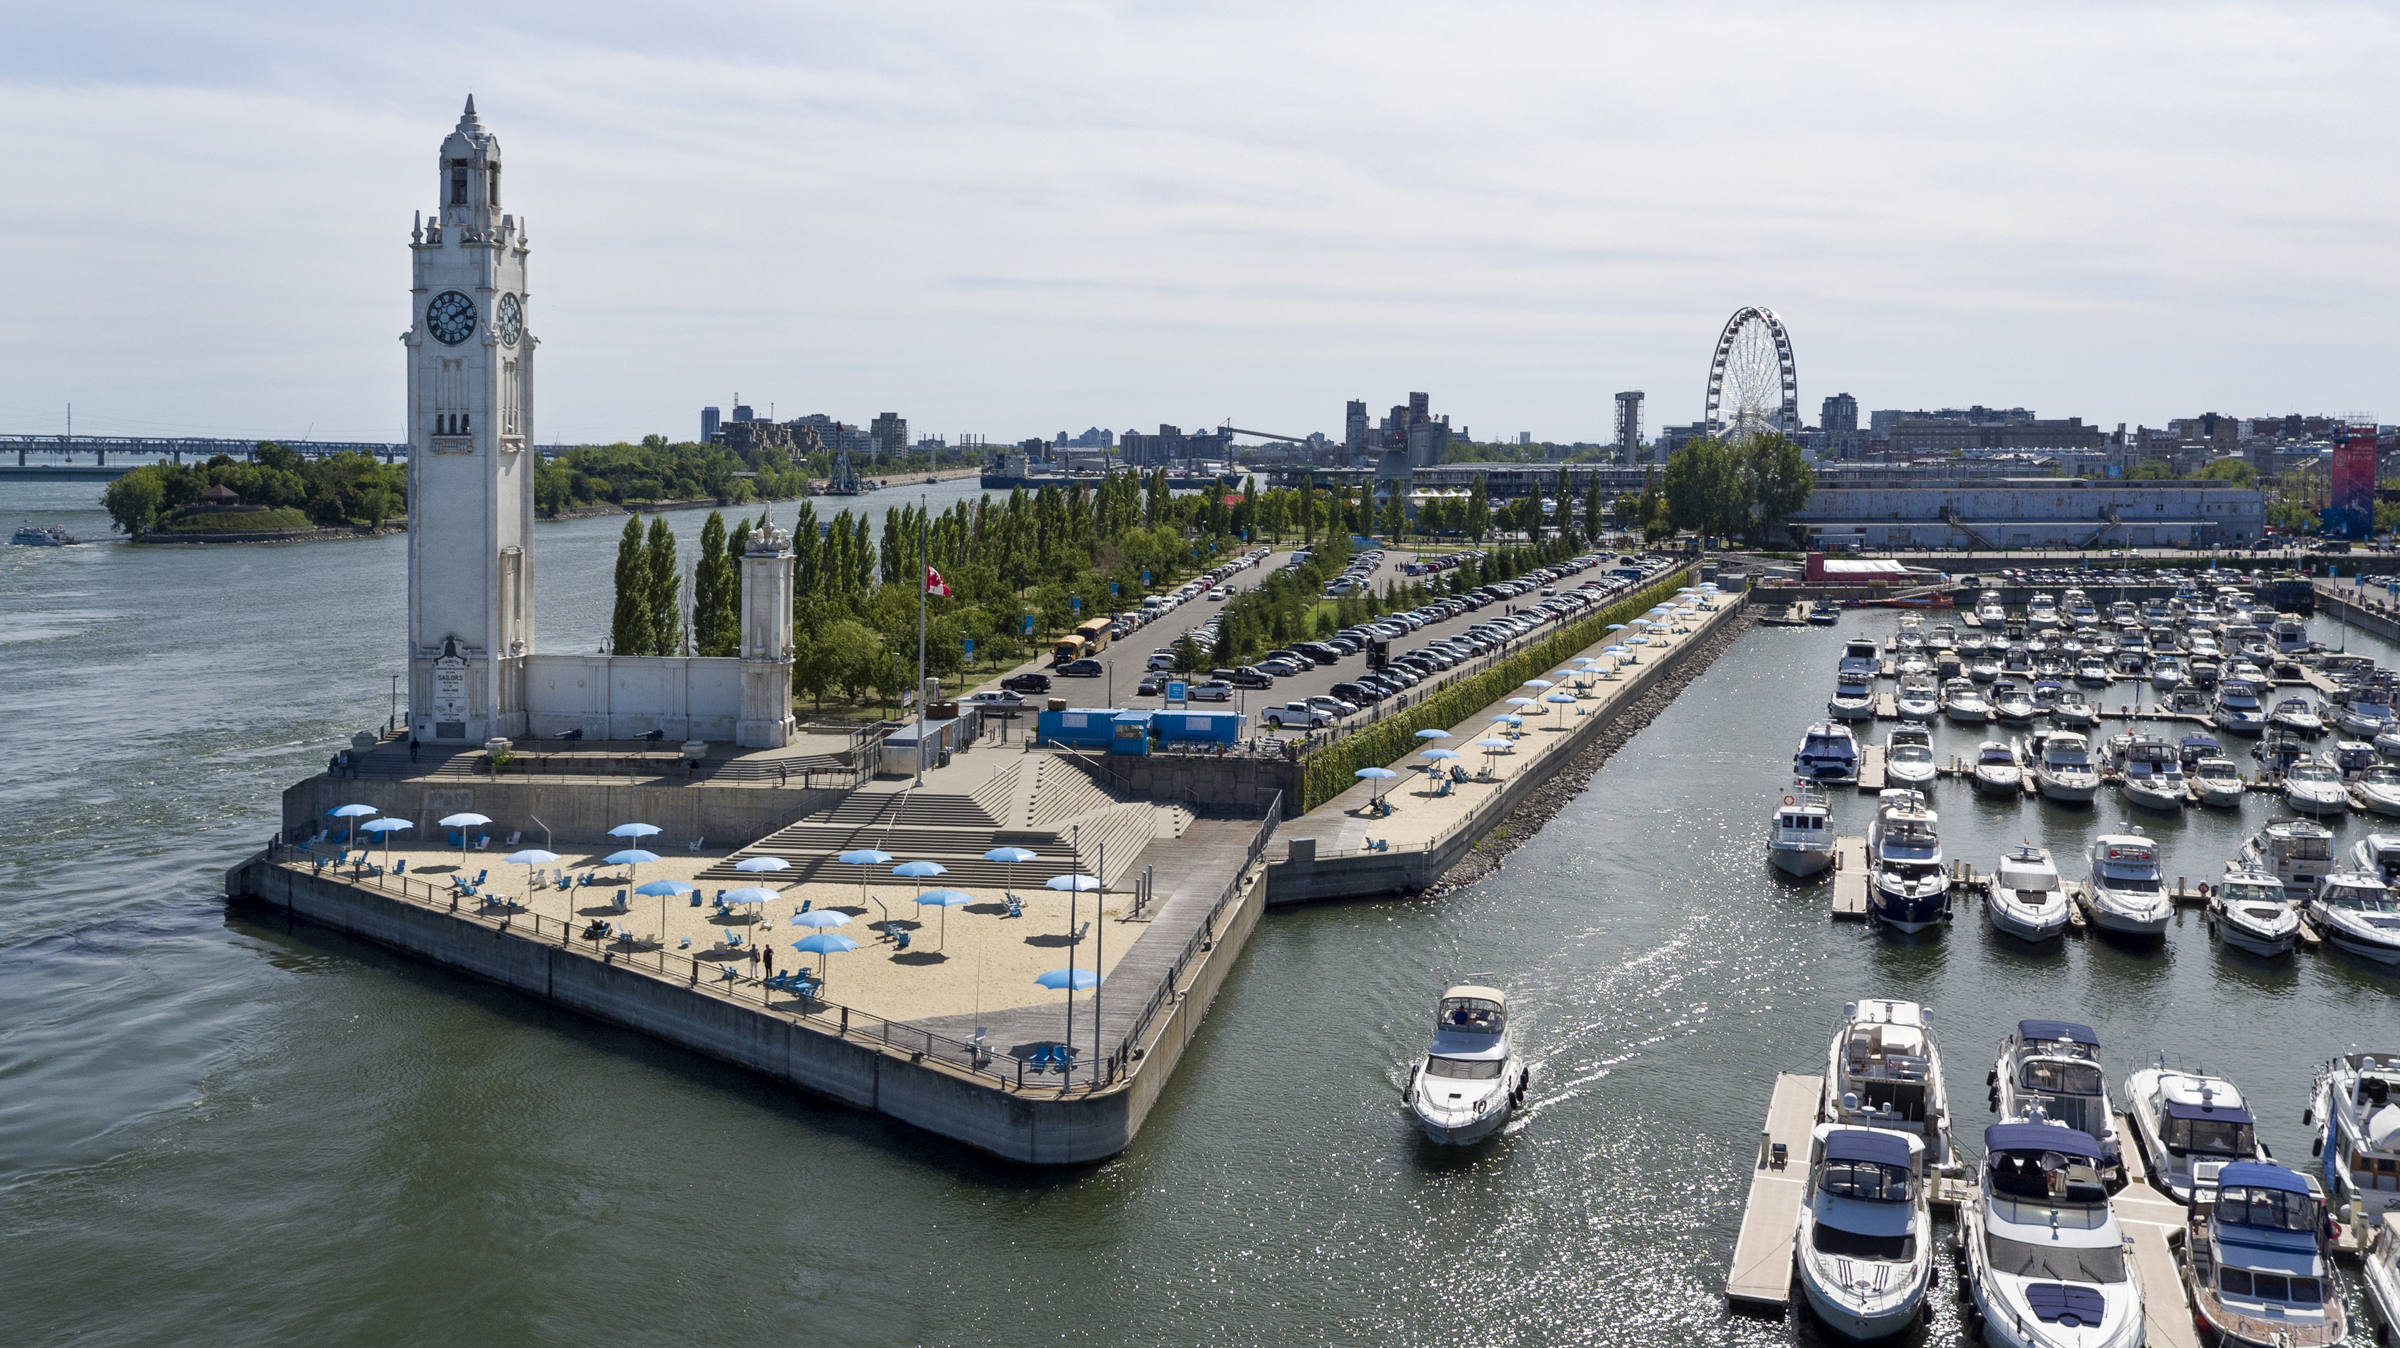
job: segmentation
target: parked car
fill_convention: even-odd
[[[1016,675],[1002,681],[1002,687],[1007,690],[1027,694],[1042,694],[1050,691],[1053,682],[1047,673],[1029,672]]]
[[[1250,688],[1270,688],[1274,686],[1274,677],[1259,668],[1250,666],[1243,666],[1230,672],[1228,681],[1237,687]]]
[[[1233,688],[1229,682],[1222,680],[1210,680],[1189,685],[1186,692],[1191,701],[1213,701],[1222,702],[1231,700]]]
[[[1306,729],[1333,725],[1337,719],[1331,712],[1315,707],[1306,702],[1293,702],[1278,706],[1268,707],[1259,713],[1261,722],[1287,728],[1295,726]]]
[[[1013,711],[1022,708],[1025,698],[1015,691],[1003,689],[982,691],[973,694],[966,700],[970,703],[989,710]]]
[[[1306,699],[1309,706],[1328,713],[1337,719],[1357,712],[1360,708],[1358,703],[1334,696],[1318,695]]]
[[[1168,671],[1173,670],[1174,658],[1170,649],[1161,649],[1153,652],[1148,658],[1146,669],[1151,672]]]
[[[1067,662],[1058,668],[1057,673],[1065,677],[1094,678],[1102,676],[1105,670],[1101,661],[1089,658],[1082,658]]]
[[[1155,673],[1145,675],[1137,686],[1136,695],[1142,697],[1160,696],[1164,693],[1165,676]]]

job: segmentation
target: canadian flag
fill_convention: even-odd
[[[927,566],[925,572],[925,591],[930,594],[936,594],[947,597],[953,593],[936,569]]]

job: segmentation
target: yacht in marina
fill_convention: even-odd
[[[1974,614],[1980,624],[1996,629],[2003,627],[2007,621],[2007,614],[2005,608],[1996,596],[1987,596],[1979,602]]]
[[[2323,734],[2326,726],[2314,706],[2304,697],[2290,696],[2276,702],[2267,717],[2268,723],[2278,729],[2289,733],[2313,737]]]
[[[2400,759],[2400,730],[2393,730],[2377,735],[2371,743],[2378,753],[2389,759]]]
[[[2272,625],[2269,638],[2277,654],[2281,656],[2295,656],[2306,651],[2310,644],[2306,632],[2304,619],[2294,614],[2278,614]]]
[[[1874,714],[1874,689],[1873,676],[1846,671],[1838,676],[1836,689],[1828,704],[1829,714],[1837,720],[1846,721],[1870,720]]]
[[[1959,1214],[1964,1273],[1984,1342],[2004,1348],[2051,1348],[2071,1344],[2106,1348],[2141,1344],[2144,1332],[2143,1291],[2133,1274],[2101,1173],[2104,1160],[2101,1144],[2088,1134],[2056,1123],[1995,1123],[1984,1130],[1985,1155],[1976,1184]]]
[[[1928,722],[1940,713],[1939,685],[1931,674],[1919,674],[1902,678],[1896,699],[1896,709],[1901,717]]]
[[[2202,1167],[2196,1178],[2181,1270],[2198,1322],[2220,1348],[2335,1348],[2349,1338],[2348,1315],[2332,1261],[2332,1219],[2315,1180],[2280,1165],[2247,1161]]]
[[[2101,655],[2086,653],[2075,661],[2073,677],[2078,684],[2088,687],[2105,687],[2111,682],[2112,676],[2106,660]]]
[[[2306,897],[2332,869],[2332,831],[2310,819],[2294,819],[2271,822],[2243,844],[2237,860],[2244,869],[2262,870],[2275,876],[2289,894]]]
[[[2353,844],[2351,858],[2355,867],[2377,876],[2388,886],[2400,882],[2400,836],[2371,832],[2366,838]]]
[[[2296,811],[2317,816],[2340,815],[2350,807],[2348,789],[2338,770],[2323,763],[2301,759],[2285,768],[2282,775],[2282,795],[2286,804]]]
[[[2091,761],[2086,736],[2073,731],[2053,731],[2039,738],[2033,768],[2037,787],[2044,798],[2064,803],[2088,803],[2093,800],[2099,785],[2099,774]]]
[[[1916,1136],[1881,1129],[1819,1124],[1812,1130],[1811,1155],[1796,1231],[1797,1271],[1803,1293],[1820,1323],[1847,1338],[1861,1342],[1885,1338],[1916,1324],[1933,1278],[1934,1233],[1930,1218],[1924,1142]]]
[[[2063,935],[2069,924],[2069,910],[2057,869],[2048,850],[2025,842],[2003,856],[1994,875],[1984,907],[1989,924],[1998,932],[2030,942],[2045,941]]]
[[[1856,738],[1848,726],[1837,720],[1810,724],[1794,759],[1793,774],[1804,782],[1831,785],[1856,785],[1859,759]]]
[[[2313,1154],[2321,1155],[2336,1207],[2345,1210],[2355,1201],[2368,1214],[2379,1214],[2390,1246],[2400,1234],[2400,1052],[2349,1052],[2320,1066],[2302,1122],[2322,1132]],[[2387,1320],[2400,1306],[2398,1298],[2386,1307]],[[2388,1289],[2400,1293],[2400,1281]]]
[[[2045,593],[2035,593],[2028,604],[2027,617],[2028,626],[2038,630],[2058,627],[2061,620],[2055,597]]]
[[[2081,588],[2070,588],[2062,593],[2061,606],[2068,620],[2079,629],[2097,622],[2099,615],[2097,608]]]
[[[2256,1141],[2255,1122],[2239,1091],[2224,1078],[2166,1067],[2163,1055],[2155,1066],[2134,1071],[2126,1079],[2127,1118],[2142,1149],[2151,1182],[2179,1203],[2190,1205],[2194,1167],[2200,1163],[2266,1160]]]
[[[2014,746],[2006,741],[1988,740],[1981,743],[1971,770],[1971,779],[1975,790],[2013,796],[2022,792],[2022,768]]]
[[[2117,756],[2114,766],[2121,775],[2120,790],[2129,803],[2144,808],[2163,811],[2180,811],[2188,801],[2188,792],[2179,754],[2176,749],[2153,736],[2137,734],[2131,737]]]
[[[2108,1095],[2096,1032],[2087,1025],[2059,1020],[2026,1019],[2000,1042],[1997,1065],[1987,1079],[1991,1089],[1991,1108],[1998,1121],[2060,1124],[2084,1133],[2099,1143],[2101,1177],[2114,1188],[2123,1185],[2122,1142]]]
[[[2245,868],[2237,861],[2229,863],[2223,877],[2208,901],[2210,930],[2228,944],[2257,955],[2277,956],[2291,952],[2299,937],[2299,917],[2286,898],[2282,885],[2270,872]]]
[[[2251,757],[2260,763],[2263,773],[2277,779],[2295,763],[2311,760],[2311,754],[2304,742],[2294,737],[2271,731],[2251,749]]]
[[[1408,1094],[1410,1108],[1430,1140],[1444,1145],[1469,1145],[1497,1134],[1521,1100],[1529,1080],[1529,1070],[1510,1042],[1505,992],[1493,987],[1469,984],[1449,987],[1438,1004],[1436,1025],[1426,1053],[1416,1067]]]
[[[2118,600],[2111,603],[2107,616],[2110,625],[2121,627],[2126,624],[2138,622],[2138,609],[2134,602],[2129,600]]]
[[[1972,683],[1988,684],[1997,679],[2001,672],[2000,656],[1988,650],[1968,661],[1967,676]]]
[[[2348,739],[2337,739],[2332,746],[2320,752],[2318,756],[2321,762],[2334,768],[2346,780],[2353,780],[2382,761],[2372,743]]]
[[[1929,791],[1937,780],[1939,770],[1928,742],[1922,738],[1911,740],[1902,739],[1906,724],[1895,730],[1887,743],[1886,762],[1886,780],[1891,786],[1912,789],[1922,792]]]
[[[1943,709],[1949,720],[1963,724],[1984,724],[1989,717],[1989,706],[1982,693],[1969,681],[1953,679],[1943,689]]]
[[[2001,682],[1994,685],[1991,700],[1991,717],[2001,723],[2020,726],[2031,724],[2039,712],[2028,690],[2017,682]]]
[[[2238,765],[2233,759],[2220,756],[2201,759],[2188,770],[2187,778],[2195,796],[2201,805],[2221,808],[2239,808],[2246,790]]]
[[[2181,660],[2171,656],[2161,656],[2152,663],[2150,677],[2154,689],[2163,694],[2173,691],[2183,685],[2186,680],[2185,668]]]
[[[1879,676],[1882,656],[1878,643],[1873,638],[1859,637],[1848,640],[1837,662],[1837,673],[1862,673],[1871,678]]]
[[[1830,819],[1830,806],[1823,790],[1804,785],[1786,795],[1770,821],[1768,845],[1769,857],[1780,871],[1805,879],[1823,872],[1834,863],[1835,840]]]
[[[2090,844],[2087,854],[2089,872],[2086,888],[2094,922],[2100,928],[2123,935],[2162,937],[2171,914],[2171,903],[2163,887],[2156,841],[2138,832],[2100,835]]]
[[[2306,914],[2325,939],[2342,951],[2384,965],[2400,964],[2400,903],[2379,875],[2357,870],[2336,870],[2325,876],[2307,900]]]
[[[2078,688],[2064,688],[2049,710],[2054,725],[2083,728],[2095,725],[2098,718],[2098,711]]]
[[[1880,797],[1876,816],[1869,826],[1866,842],[1868,873],[1868,917],[1910,934],[1937,926],[1951,915],[1948,878],[1942,857],[1935,814],[1918,791],[1888,788]]]
[[[2350,787],[2354,800],[2370,813],[2385,817],[2400,817],[2400,768],[2379,762],[2376,766],[2366,769],[2351,780]]]
[[[1951,1121],[1938,1049],[1931,1032],[1932,1011],[1913,1002],[1878,999],[1847,1003],[1832,1038],[1819,1118],[1836,1124],[1892,1130],[1922,1139],[1930,1166],[1945,1167],[1951,1160]]]
[[[2216,690],[2212,718],[2218,728],[2232,733],[2259,734],[2266,729],[2269,717],[2259,702],[2256,685],[2244,678],[2229,678],[2221,679]]]

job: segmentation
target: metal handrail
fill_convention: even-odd
[[[1214,946],[1217,924],[1226,909],[1246,889],[1246,883],[1280,823],[1282,794],[1279,790],[1247,848],[1244,861],[1179,954],[1161,984],[1108,1060],[1108,1080],[1113,1081],[1120,1072],[1130,1072],[1134,1051],[1161,1010],[1179,996],[1177,989],[1194,956]]]

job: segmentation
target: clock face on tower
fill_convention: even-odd
[[[503,344],[513,347],[518,342],[522,327],[520,302],[514,294],[503,294],[497,303],[494,324],[496,333]]]
[[[476,313],[473,301],[464,293],[453,290],[436,295],[428,306],[426,316],[428,329],[436,339],[446,345],[458,345],[473,334],[476,324]]]

